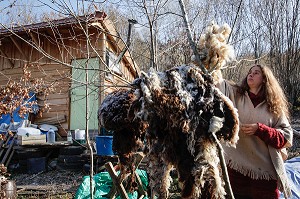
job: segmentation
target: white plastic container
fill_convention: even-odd
[[[17,134],[21,136],[32,135],[40,135],[41,133],[42,132],[38,129],[31,127],[21,127],[17,129]]]
[[[81,130],[77,129],[75,131],[75,140],[85,140],[85,130]]]

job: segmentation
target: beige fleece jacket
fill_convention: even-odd
[[[291,194],[289,186],[288,187],[287,177],[284,165],[284,161],[287,156],[285,148],[292,146],[292,139],[293,131],[286,116],[282,115],[278,118],[268,111],[266,102],[265,101],[254,107],[247,93],[243,96],[237,98],[236,92],[236,88],[234,87],[226,81],[221,81],[221,83],[217,85],[224,94],[231,99],[234,105],[238,109],[239,119],[241,124],[259,123],[263,123],[270,127],[275,128],[283,134],[287,142],[283,149],[276,149],[266,144],[258,137],[254,135],[248,136],[239,131],[239,139],[237,143],[236,148],[230,147],[224,145],[225,157],[227,163],[229,167],[238,171],[243,174],[255,179],[277,179],[279,182],[279,188],[284,194],[287,199]]]

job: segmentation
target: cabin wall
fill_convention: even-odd
[[[47,112],[44,112],[42,118],[36,116],[34,122],[39,123],[43,123],[43,121],[54,121],[59,128],[60,135],[66,135],[66,131],[69,127],[70,101],[71,63],[72,59],[76,59],[100,56],[104,63],[99,64],[105,64],[105,55],[103,45],[115,52],[117,49],[112,42],[102,41],[100,40],[107,37],[101,36],[102,32],[98,29],[90,30],[90,42],[94,47],[87,49],[87,44],[86,39],[82,31],[72,29],[62,30],[57,31],[49,30],[42,32],[32,31],[31,34],[24,34],[20,36],[26,41],[13,36],[13,39],[6,37],[0,38],[1,43],[0,48],[0,86],[5,85],[9,79],[19,81],[22,74],[22,67],[27,64],[33,78],[41,78],[48,82],[57,84],[55,92],[47,96],[38,96],[38,101],[41,106],[45,101],[49,104],[51,109]],[[126,79],[130,82],[134,79],[134,75],[133,71],[129,69],[128,64],[123,61],[121,65],[124,76],[122,78]],[[103,84],[108,85],[113,83],[118,85],[126,83],[123,81],[115,80],[112,82],[105,80]],[[41,49],[40,52],[27,43],[27,41],[37,44],[36,46]],[[104,89],[106,94],[112,91],[110,88]],[[101,71],[99,77],[105,76]],[[94,53],[94,48],[98,52]],[[15,41],[17,45],[12,42]]]

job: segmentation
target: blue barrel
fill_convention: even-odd
[[[113,136],[96,136],[96,145],[97,155],[107,156],[111,156],[115,154],[114,153],[112,149]]]

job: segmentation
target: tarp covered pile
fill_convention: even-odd
[[[292,197],[289,199],[300,199],[300,157],[295,157],[291,159],[290,159],[285,162],[285,166],[288,177],[289,182],[292,193]],[[281,193],[280,199],[284,199],[283,193],[282,195]]]
[[[94,199],[106,199],[106,197],[105,197],[109,192],[112,187],[113,184],[110,176],[108,172],[102,172],[93,176],[93,182],[94,182],[93,186],[95,191],[94,195]],[[75,197],[75,199],[89,199],[90,197],[90,177],[88,176],[84,176],[83,181],[77,191]],[[142,182],[145,191],[148,184],[148,180],[147,176],[146,171],[142,170],[136,170]],[[132,193],[127,193],[129,198],[132,199],[138,199],[138,195],[136,191]],[[117,197],[117,199],[119,198],[121,197]],[[144,199],[148,198],[144,197]]]

